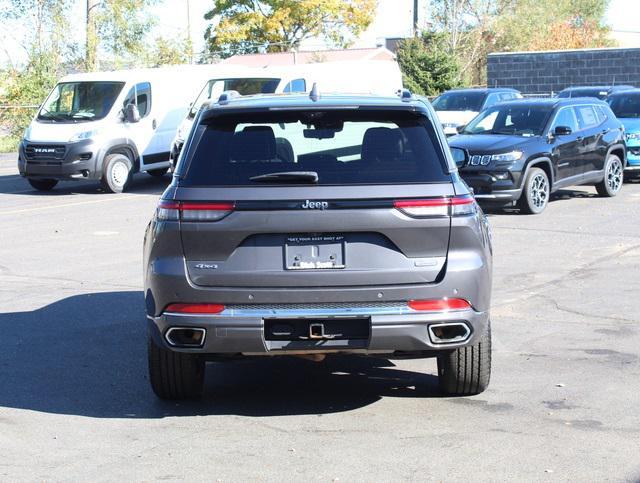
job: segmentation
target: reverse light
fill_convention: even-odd
[[[471,307],[470,303],[464,299],[454,298],[452,299],[443,299],[421,300],[412,300],[408,302],[408,306],[412,309],[417,311],[438,312],[443,312],[465,310],[470,309]]]
[[[398,200],[394,201],[394,207],[409,216],[417,218],[437,216],[456,216],[472,214],[476,211],[475,199],[470,195],[461,195],[452,197],[433,198],[404,200]]]
[[[220,220],[233,212],[235,205],[231,202],[182,202],[167,200],[160,200],[157,210],[157,219],[167,221],[176,221],[181,220],[187,222],[211,222]]]
[[[203,315],[210,314],[218,314],[225,310],[225,306],[221,304],[204,304],[182,303],[174,303],[167,306],[164,311],[166,313],[193,314],[199,314]]]

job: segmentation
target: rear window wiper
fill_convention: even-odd
[[[314,171],[290,171],[288,172],[280,172],[268,173],[251,177],[249,181],[262,182],[285,183],[289,182],[318,183],[318,174]]]

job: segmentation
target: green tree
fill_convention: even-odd
[[[184,64],[189,63],[191,58],[193,48],[190,39],[170,39],[163,37],[158,37],[152,43],[153,47],[147,51],[145,65],[152,67],[157,67],[165,65]]]
[[[397,54],[397,59],[403,74],[404,85],[413,92],[430,96],[435,95],[459,85],[458,77],[459,69],[456,59],[450,52],[448,46],[448,37],[444,32],[424,31],[420,36],[403,40],[400,44]]]
[[[11,142],[15,145],[34,113],[34,107],[39,105],[68,65],[69,58],[67,54],[73,50],[66,38],[68,10],[70,6],[69,2],[64,0],[12,0],[3,3],[5,8],[0,9],[0,19],[3,23],[21,22],[26,28],[26,34],[22,42],[22,47],[25,51],[28,59],[24,66],[17,62],[10,62],[10,66],[6,71],[0,104],[13,106],[0,112],[0,125],[9,132]]]
[[[120,67],[129,59],[136,59],[141,57],[145,50],[145,39],[147,34],[154,25],[154,20],[144,11],[158,0],[86,0],[87,4],[86,44],[85,67],[87,71],[96,70],[99,66],[99,53],[103,52],[112,55],[114,67]]]
[[[297,48],[303,40],[313,37],[320,37],[337,47],[345,47],[366,28],[370,25],[375,14],[377,0],[214,0],[214,6],[204,17],[208,20],[217,20],[216,24],[209,25],[204,35],[211,53],[224,57],[237,53],[257,52],[263,49],[269,52],[284,52]]]

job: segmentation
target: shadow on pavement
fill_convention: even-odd
[[[72,296],[33,311],[26,312],[0,313],[0,326],[4,342],[0,357],[0,406],[52,413],[102,418],[159,418],[167,416],[226,414],[258,416],[332,413],[350,410],[368,405],[384,397],[438,397],[437,376],[400,370],[386,359],[351,356],[336,356],[320,364],[295,358],[264,358],[208,365],[205,395],[199,401],[178,403],[161,401],[154,396],[148,383],[146,359],[146,324],[142,291],[87,294]]]
[[[590,192],[577,189],[560,189],[550,195],[549,202],[552,203],[559,201],[564,201],[576,198],[598,198],[599,196],[595,193]],[[516,215],[521,213],[518,207],[512,206],[499,206],[480,202],[485,213],[490,216],[502,214]]]
[[[0,176],[0,194],[12,194],[17,195],[53,197],[80,194],[95,194],[108,195],[112,193],[106,193],[99,181],[61,181],[50,191],[39,191],[31,187],[27,180],[16,174]],[[132,181],[125,192],[128,194],[155,194],[160,195],[167,187],[171,180],[171,175],[167,174],[160,178],[153,177],[143,173],[139,173],[134,176]]]

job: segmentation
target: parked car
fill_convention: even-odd
[[[640,89],[634,89],[615,93],[610,96],[607,101],[616,117],[622,122],[625,130],[625,141],[627,148],[627,165],[624,173],[631,176],[640,174]]]
[[[169,150],[176,128],[187,112],[189,102],[210,73],[208,68],[192,66],[181,66],[168,68],[75,74],[62,78],[48,96],[26,130],[19,148],[18,168],[21,176],[25,177],[34,188],[44,191],[51,190],[61,180],[101,180],[106,191],[121,192],[126,189],[133,173],[143,171],[153,176],[163,176],[169,166]]]
[[[485,110],[469,123],[459,136],[450,139],[450,145],[463,178],[474,190],[477,199],[500,204],[511,204],[515,202],[523,213],[536,214],[544,210],[553,191],[571,185],[594,185],[601,196],[615,196],[622,187],[622,176],[626,161],[626,150],[623,137],[623,127],[605,102],[587,98],[557,99],[522,100],[504,103]]]
[[[457,134],[459,129],[465,125],[481,111],[499,102],[521,98],[522,96],[518,90],[507,88],[473,88],[469,89],[458,89],[447,91],[442,94],[433,100],[432,104],[444,129],[445,134],[449,136]]]
[[[614,85],[612,86],[577,86],[566,88],[556,94],[558,98],[576,98],[583,97],[596,98],[604,101],[611,94],[635,88],[629,85]]]
[[[149,366],[151,387],[160,398],[192,397],[201,393],[206,360],[222,361],[262,356],[299,355],[319,360],[336,352],[388,357],[437,357],[439,380],[444,393],[455,395],[479,394],[488,386],[491,366],[490,308],[492,256],[487,220],[459,176],[435,114],[430,105],[403,92],[401,98],[360,95],[319,95],[314,87],[309,95],[231,97],[224,92],[218,102],[201,107],[171,183],[146,231],[144,250],[146,308],[149,322]]]
[[[176,164],[184,142],[189,133],[198,109],[206,102],[217,99],[224,91],[235,91],[241,95],[302,92],[307,92],[315,82],[322,86],[325,92],[367,93],[385,95],[395,95],[402,87],[402,76],[398,63],[393,61],[355,61],[349,62],[337,61],[274,67],[267,67],[259,69],[244,67],[244,71],[233,76],[219,77],[208,80],[191,106],[187,115],[178,129],[172,144],[171,155],[172,168]]]

